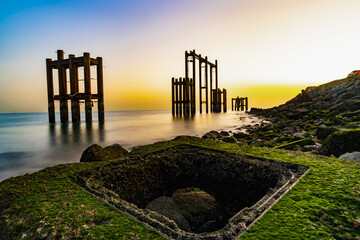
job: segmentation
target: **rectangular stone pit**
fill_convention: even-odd
[[[78,183],[92,194],[123,212],[157,230],[167,237],[175,239],[234,239],[244,232],[296,183],[299,178],[308,170],[307,166],[283,162],[187,145],[181,145],[168,149],[147,154],[129,156],[119,161],[110,163],[100,168],[95,168],[77,175]],[[165,200],[171,205],[161,206],[159,211],[150,207],[161,200]],[[178,198],[174,198],[174,192],[180,192],[184,194],[185,204],[180,204]],[[198,213],[208,206],[213,206],[212,215],[206,213]],[[186,197],[195,197],[194,203],[186,203]],[[162,209],[171,209],[164,213]]]

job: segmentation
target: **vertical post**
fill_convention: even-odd
[[[100,122],[104,122],[104,96],[103,77],[103,64],[102,57],[97,57],[97,83],[98,101],[98,121]]]
[[[245,105],[246,108],[246,111],[248,111],[248,97],[245,98],[246,103],[246,107]]]
[[[175,82],[174,77],[172,77],[171,84],[172,99],[171,103],[172,101],[172,114],[174,117],[175,113],[175,104],[174,99],[175,95],[174,86],[175,88],[174,83]]]
[[[73,61],[75,57],[75,55],[71,54],[69,56],[69,68],[70,82],[71,106],[72,118],[72,122],[80,122],[80,108],[79,99],[77,98],[78,90],[78,89],[77,68],[74,63]]]
[[[227,112],[227,94],[226,89],[223,89],[223,112]]]
[[[235,106],[237,112],[238,111],[240,110],[240,101],[239,96],[237,96],[236,103],[236,108]]]
[[[62,61],[64,58],[64,54],[63,50],[57,50],[58,71],[59,90],[60,100],[60,114],[61,122],[68,122],[68,113],[67,94],[67,88],[66,75],[66,71],[64,67],[62,65]]]
[[[182,90],[183,81],[182,78],[179,78],[179,115],[182,115],[183,99],[183,95]]]
[[[86,52],[83,54],[84,62],[84,73],[85,93],[85,110],[86,122],[92,122],[92,112],[91,93],[91,85],[90,66],[90,54]]]
[[[212,87],[213,77],[213,67],[214,66],[210,65],[210,111],[213,112],[213,91]]]
[[[178,82],[179,84],[178,79],[175,79],[175,103],[176,111],[176,115],[179,115],[179,99],[178,95],[179,97],[178,90],[178,85],[179,87]]]
[[[244,100],[245,100],[242,96],[241,101],[241,111],[244,111]]]
[[[208,59],[206,55],[205,60],[205,89],[206,93],[205,91],[206,101],[206,113],[208,113]]]
[[[188,57],[189,55],[187,51],[185,51],[185,78],[188,79],[189,77],[188,62]]]
[[[193,51],[193,80],[192,78],[193,82],[193,86],[191,96],[191,114],[195,114],[196,110],[195,99],[196,94],[195,96],[196,88],[196,57],[195,48]]]
[[[199,110],[201,114],[202,112],[202,86],[203,88],[202,81],[202,69],[201,69],[202,67],[202,63],[201,54],[199,54]]]
[[[54,99],[53,80],[53,71],[51,66],[50,68],[50,64],[52,61],[52,59],[48,59],[50,58],[46,59],[47,78],[47,82],[48,98],[48,112],[49,122],[54,123],[55,121],[55,112]]]
[[[218,62],[219,61],[215,60],[215,69],[216,73],[215,78],[215,89],[218,89]]]

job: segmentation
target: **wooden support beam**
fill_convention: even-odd
[[[46,59],[47,78],[47,83],[48,101],[48,112],[49,122],[54,123],[55,121],[55,113],[54,98],[53,79],[53,71],[51,66],[50,65],[52,61],[52,59],[48,59],[50,58]]]
[[[178,85],[178,79],[175,79],[175,103],[176,111],[176,115],[179,115],[179,100]]]
[[[67,94],[67,88],[66,73],[66,69],[62,66],[61,65],[58,65],[58,74],[59,90],[59,94],[61,98],[60,101],[60,116],[61,122],[68,122],[68,105],[67,101],[65,97]],[[61,60],[65,59],[64,58],[64,54],[63,50],[57,50],[57,55],[58,63],[60,64]],[[64,99],[63,97],[64,95]]]
[[[248,97],[245,97],[246,107],[246,111],[248,111]]]
[[[183,99],[182,86],[182,82],[183,82],[182,78],[179,78],[179,86],[178,84],[179,92],[179,115],[182,115]]]
[[[97,93],[99,98],[98,99],[98,120],[99,122],[103,122],[105,121],[104,112],[104,96],[103,77],[103,62],[102,57],[97,57],[96,62],[97,60]]]
[[[199,110],[201,114],[202,112],[202,69],[201,65],[202,67],[201,55],[198,56],[200,56],[199,63]]]
[[[75,57],[73,54],[69,55],[69,65],[70,85],[70,94],[73,96],[78,93],[78,77],[77,68],[75,64],[74,65],[73,60]],[[72,122],[80,122],[80,104],[78,99],[73,98],[72,97],[71,102]]]
[[[208,113],[208,59],[206,55],[205,59],[206,63],[205,61],[205,88],[206,104],[206,113]]]
[[[172,77],[171,84],[172,100],[171,99],[172,107],[172,114],[174,117],[175,113],[175,98],[174,100],[175,96],[175,88],[174,90],[175,85],[175,81],[174,77]]]
[[[213,82],[213,66],[210,66],[210,112],[213,112],[213,90],[212,86]]]
[[[216,70],[215,77],[215,89],[218,89],[218,62],[219,61],[215,60],[215,72]]]
[[[225,87],[223,90],[223,112],[227,112],[227,93]]]
[[[192,79],[194,84],[193,85],[191,96],[191,114],[195,114],[196,110],[195,100],[196,84],[196,60],[195,62],[196,54],[194,49],[193,52],[193,77]]]
[[[84,75],[85,95],[85,112],[86,122],[92,122],[92,112],[91,93],[91,78],[90,73],[91,75],[90,66],[90,54],[85,52],[83,55],[84,61]]]

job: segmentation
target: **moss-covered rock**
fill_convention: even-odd
[[[211,131],[207,133],[202,136],[203,139],[216,139],[220,137],[221,137],[220,133],[216,131]]]
[[[217,204],[215,198],[208,193],[198,188],[186,188],[184,189],[178,189],[172,194],[172,198],[175,202],[179,208],[182,213],[189,222],[194,232],[210,232],[216,229],[206,229],[203,225],[212,220],[216,222],[217,212]],[[201,231],[198,230],[201,229]]]
[[[360,129],[355,129],[357,130],[343,130],[336,132],[335,132],[330,135],[324,140],[320,149],[320,153],[324,155],[333,155],[337,157],[345,153],[350,152],[360,151]]]
[[[99,145],[98,144],[94,144],[85,149],[85,150],[82,154],[81,159],[80,157],[80,162],[91,162],[102,161],[111,160],[123,157],[124,155],[128,153],[129,152],[118,144],[114,144],[103,148]]]
[[[150,202],[146,207],[146,209],[157,212],[161,214],[174,221],[180,229],[187,231],[191,231],[190,227],[188,222],[182,214],[180,210],[177,206],[177,205],[172,198],[164,196],[162,196]]]
[[[333,127],[329,127],[325,125],[321,125],[317,128],[316,133],[316,135],[318,139],[323,140],[327,138],[330,134],[337,131],[337,128]]]
[[[236,142],[236,138],[232,136],[228,137],[225,137],[221,140],[228,143],[235,143]]]
[[[301,147],[303,147],[307,145],[313,145],[316,143],[310,138],[305,138],[307,139],[303,139],[292,142],[282,145],[275,147],[275,148],[279,149],[283,149],[292,150],[298,146]]]

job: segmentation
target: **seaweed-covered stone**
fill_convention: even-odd
[[[345,153],[350,152],[360,151],[360,129],[356,129],[358,130],[344,130],[336,132],[335,132],[330,135],[324,140],[320,149],[320,153],[324,155],[333,155],[337,157]]]
[[[229,132],[225,131],[220,131],[220,136],[227,137],[225,136],[230,136]]]
[[[330,134],[338,130],[334,127],[329,127],[325,125],[321,125],[317,128],[316,133],[316,135],[318,139],[323,140],[327,138]]]
[[[119,158],[120,158],[127,154],[129,152],[120,145],[118,144],[114,144],[109,146],[108,146],[103,149],[109,152],[108,153],[112,159]]]
[[[250,137],[250,135],[242,132],[237,132],[233,134],[234,137],[238,139],[249,139]]]
[[[202,136],[203,139],[216,139],[220,137],[220,133],[216,131],[211,131],[207,133]]]
[[[189,224],[185,218],[181,213],[179,209],[173,199],[168,197],[162,196],[150,202],[146,207],[146,209],[159,213],[174,221],[178,226],[181,229],[187,231],[191,231],[190,228]]]
[[[205,223],[212,221],[216,223],[217,211],[217,204],[215,198],[208,193],[200,189],[196,188],[186,188],[177,190],[173,193],[172,198],[173,199],[184,216],[188,221],[190,223],[191,227],[194,232],[210,232],[214,230],[215,224]]]
[[[80,157],[80,162],[88,162],[103,161],[108,159],[107,151],[105,152],[103,148],[99,145],[98,144],[94,144],[85,149],[85,150],[82,154],[81,159]]]
[[[276,147],[274,148],[281,149],[285,149],[290,150],[297,149],[299,147],[303,147],[307,145],[315,145],[315,143],[312,139],[308,138],[304,139],[303,139],[296,141],[292,142],[282,145]]]
[[[127,150],[123,148],[118,144],[114,144],[110,146],[103,148],[99,145],[98,144],[94,144],[85,149],[85,150],[82,154],[81,159],[80,157],[80,162],[88,162],[103,161],[110,160],[122,157],[127,153]]]
[[[235,143],[236,142],[236,138],[232,136],[228,137],[225,137],[221,140],[228,143]]]

